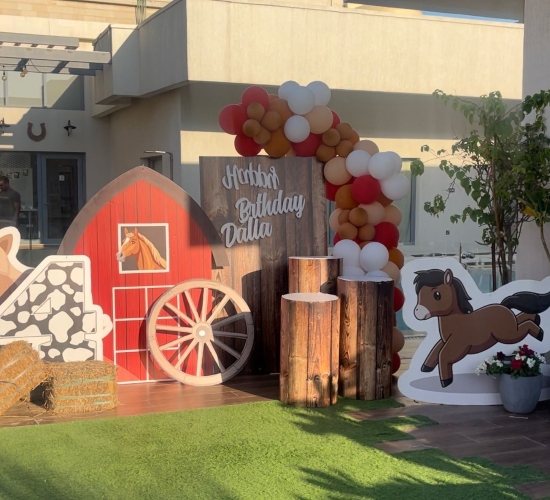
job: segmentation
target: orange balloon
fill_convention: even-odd
[[[248,105],[247,110],[247,114],[250,119],[253,119],[258,121],[262,120],[263,117],[265,113],[265,110],[263,106],[259,103],[252,103]]]
[[[380,193],[377,200],[380,203],[385,207],[393,203],[393,200],[391,200],[388,198],[382,193]]]
[[[259,134],[261,130],[261,126],[259,122],[258,121],[253,119],[248,119],[243,125],[243,132],[246,136],[251,137],[253,137]]]
[[[399,226],[402,220],[402,214],[400,210],[397,206],[391,204],[385,207],[385,215],[384,220],[393,224],[397,227]]]
[[[350,142],[355,145],[355,144],[359,142],[360,138],[358,133],[354,130],[352,130],[352,133],[350,139],[349,137]]]
[[[323,133],[322,138],[323,143],[328,146],[332,147],[336,147],[339,143],[341,139],[340,134],[335,128],[330,128],[330,129]]]
[[[341,157],[346,158],[353,150],[353,144],[348,140],[341,140],[339,144],[337,145],[336,150],[336,154]]]
[[[351,193],[351,184],[347,184],[340,187],[336,193],[335,197],[337,205],[341,208],[350,210],[358,206],[358,203],[354,199]]]
[[[268,111],[275,111],[281,118],[281,124],[283,125],[293,114],[288,105],[287,101],[282,99],[277,98],[270,102],[268,109]]]
[[[392,342],[392,353],[396,353],[400,352],[403,348],[405,343],[405,338],[403,333],[398,328],[394,327],[393,329]]]
[[[345,210],[340,209],[340,212],[338,218],[338,222],[340,225],[351,221],[349,221],[350,210],[345,209]]]
[[[381,270],[387,274],[395,283],[396,284],[399,282],[401,275],[399,268],[393,262],[389,261]]]
[[[335,157],[326,162],[324,169],[324,176],[327,181],[334,185],[343,185],[347,183],[352,177],[347,170],[345,161],[343,158]]]
[[[363,150],[370,154],[372,156],[380,151],[378,147],[373,141],[369,140],[360,140],[360,141],[354,144],[354,150],[359,150],[357,149]]]
[[[286,137],[282,128],[280,128],[270,133],[271,135],[270,140],[265,144],[264,149],[265,151],[270,157],[277,158],[283,157],[289,151],[291,147],[290,141]]]
[[[391,248],[389,251],[389,261],[392,262],[400,269],[404,266],[405,259],[403,253],[397,248]]]
[[[363,226],[368,223],[369,218],[367,213],[365,209],[360,206],[350,211],[349,216],[349,221],[356,226],[359,227]]]
[[[333,120],[333,115],[331,110],[327,106],[315,105],[311,111],[304,116],[309,123],[310,127],[311,133],[316,134],[322,134],[331,128]]]
[[[342,209],[338,208],[337,208],[330,214],[329,219],[329,226],[333,231],[337,232],[340,224],[339,221],[339,216],[342,212]]]
[[[365,224],[359,228],[358,235],[359,239],[365,242],[368,241],[368,242],[372,241],[375,235],[375,227],[370,224]]]
[[[261,122],[262,126],[266,128],[267,130],[272,131],[276,130],[281,127],[282,123],[281,117],[277,112],[273,111],[269,111],[262,117]]]
[[[353,133],[353,129],[349,123],[338,123],[335,128],[339,131],[342,140],[350,140],[352,137]]]
[[[353,240],[357,235],[358,231],[357,227],[350,223],[351,222],[347,222],[341,225],[340,226],[338,232],[339,236],[343,239],[349,239]]]
[[[264,145],[268,143],[271,137],[271,133],[265,128],[261,126],[260,132],[253,137],[254,141],[259,145]]]
[[[334,158],[336,156],[336,152],[335,148],[324,145],[326,144],[321,144],[318,148],[316,152],[316,156],[319,161],[323,162],[327,162]]]

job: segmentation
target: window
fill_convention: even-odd
[[[22,78],[18,72],[6,71],[7,81],[0,81],[0,106],[10,107],[41,108],[68,110],[84,110],[84,84],[83,77],[76,75],[54,74],[28,73]]]

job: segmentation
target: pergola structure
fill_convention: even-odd
[[[4,71],[18,71],[58,74],[87,75],[94,76],[96,71],[103,69],[103,65],[111,63],[111,54],[107,52],[89,51],[78,51],[79,41],[77,37],[69,37],[12,33],[6,33],[0,32],[0,65]]]

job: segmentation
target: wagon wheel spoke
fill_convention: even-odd
[[[222,342],[215,338],[212,341],[212,342],[230,354],[238,360],[241,356],[241,354],[228,346]]]
[[[208,324],[211,324],[212,322],[220,313],[225,307],[228,302],[229,302],[230,298],[227,294],[222,301],[218,304],[212,312],[207,321]]]
[[[200,316],[198,312],[194,302],[189,291],[190,290],[185,290],[184,293],[185,298],[186,298],[190,308],[193,316],[196,322],[200,322]]]
[[[197,362],[196,371],[196,375],[197,377],[201,376],[201,372],[203,357],[204,347],[204,343],[200,342],[198,346]]]
[[[220,371],[221,372],[225,371],[225,368],[220,359],[217,353],[210,342],[207,342],[206,345],[212,356]]]
[[[248,339],[248,334],[233,332],[218,331],[214,330],[213,333],[214,337],[221,337]]]
[[[175,365],[176,369],[180,370],[183,364],[190,353],[194,348],[198,342],[198,340],[194,339],[190,344],[182,355],[181,357]]]
[[[206,321],[207,316],[208,296],[208,288],[203,288],[202,290],[201,311],[201,321]]]
[[[162,351],[166,350],[170,348],[178,345],[190,339],[195,335],[191,334],[186,336],[185,336],[169,342],[165,344],[161,345],[159,345],[159,349]]]
[[[167,302],[162,306],[168,309],[175,314],[182,320],[186,322],[188,324],[192,326],[195,325],[195,321],[191,320],[187,315],[182,312],[173,305],[168,302]]]
[[[165,332],[186,333],[190,333],[192,332],[192,328],[188,327],[184,327],[165,325],[156,325],[156,330],[159,331]]]
[[[213,329],[214,328],[220,328],[227,325],[237,321],[245,318],[246,317],[245,313],[239,313],[239,314],[229,317],[212,324]]]

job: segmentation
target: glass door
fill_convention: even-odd
[[[56,244],[60,243],[67,230],[81,208],[83,204],[83,160],[81,155],[43,154],[39,174],[38,182],[40,186],[40,204],[42,209],[40,215],[41,241],[46,244]]]

